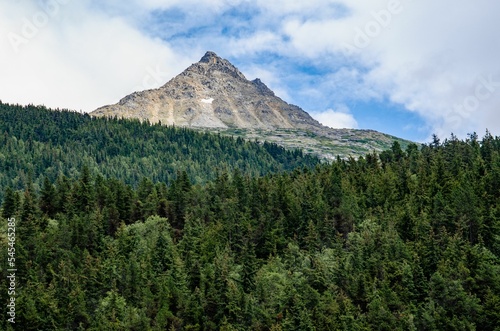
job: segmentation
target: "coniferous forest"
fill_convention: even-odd
[[[135,120],[110,120],[103,118],[93,118],[88,115],[67,111],[52,111],[44,107],[8,105],[0,103],[0,187],[12,186],[16,189],[23,189],[31,180],[36,189],[41,189],[45,176],[52,182],[62,175],[71,178],[76,178],[85,164],[94,175],[100,174],[108,178],[113,178],[135,186],[145,176],[153,181],[167,183],[174,178],[180,169],[186,171],[192,183],[201,183],[215,178],[218,172],[231,169],[238,169],[247,174],[256,176],[288,170],[303,166],[311,167],[319,163],[318,159],[298,151],[288,151],[278,145],[269,143],[258,144],[238,139],[207,134],[181,128],[165,127],[160,124],[153,125]]]
[[[452,137],[419,146],[412,144],[404,151],[396,141],[390,150],[355,159],[324,163],[299,151],[288,152],[273,144],[260,144],[134,121],[97,119],[71,112],[56,112],[38,107],[0,105],[0,182],[2,186],[1,224],[2,271],[0,299],[4,308],[9,299],[7,272],[7,219],[16,218],[16,323],[13,329],[6,313],[2,313],[0,328],[7,330],[435,330],[500,330],[500,137],[470,135],[465,141]]]

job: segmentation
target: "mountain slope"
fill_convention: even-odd
[[[134,93],[122,99],[117,104],[102,107],[93,112],[92,115],[118,116],[126,118],[138,118],[147,119],[153,123],[161,121],[162,124],[179,126],[213,128],[240,128],[271,129],[282,128],[313,129],[320,128],[321,125],[300,108],[289,104],[279,98],[263,83],[258,79],[249,82],[239,70],[226,60],[219,57],[214,52],[207,52],[199,62],[194,64],[160,88]]]
[[[16,291],[16,330],[193,330],[465,330],[498,331],[500,326],[500,138],[488,135],[481,140],[434,142],[419,149],[414,145],[404,152],[396,148],[385,153],[380,163],[375,158],[335,162],[307,169],[257,178],[222,175],[205,185],[193,186],[182,175],[168,186],[142,181],[134,191],[116,179],[100,179],[85,172],[76,180],[45,182],[40,193],[28,188],[20,195],[7,189],[0,213],[0,255],[13,256],[7,218],[16,218],[15,238]],[[0,314],[0,330],[14,330],[7,326],[9,315]],[[0,288],[7,289],[11,280],[4,275],[0,280]],[[1,290],[0,299],[9,301],[8,290]]]
[[[94,111],[90,115],[123,118],[135,118],[155,123],[193,128],[260,141],[271,141],[288,148],[300,148],[326,159],[334,159],[338,154],[342,157],[362,155],[374,151],[381,151],[390,147],[393,141],[397,140],[404,148],[410,142],[371,130],[333,129],[322,125],[299,107],[287,103],[278,97],[258,78],[252,81],[248,80],[239,70],[228,61],[211,52],[207,52],[198,63],[193,64],[183,72],[159,88],[130,94],[122,99],[116,104],[102,107]]]
[[[190,179],[195,183],[202,183],[214,178],[221,171],[231,171],[238,169],[241,173],[254,176],[291,170],[297,167],[313,167],[319,163],[318,159],[309,155],[303,155],[301,151],[287,151],[282,147],[270,143],[262,145],[240,139],[236,139],[180,128],[167,127],[142,123],[137,120],[111,120],[103,118],[95,118],[70,111],[54,111],[42,107],[9,105],[0,103],[0,187],[4,188],[10,186],[19,189],[25,187],[28,182],[32,181],[36,187],[40,187],[44,177],[54,180],[61,175],[74,178],[84,166],[88,166],[93,174],[100,174],[108,178],[120,179],[131,185],[136,185],[141,177],[148,177],[154,182],[170,182],[178,171],[186,171]]]

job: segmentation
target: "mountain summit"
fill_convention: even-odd
[[[371,130],[333,129],[323,126],[303,110],[282,100],[258,78],[252,81],[248,80],[238,69],[228,61],[209,51],[197,62],[159,88],[133,93],[123,98],[117,104],[101,107],[90,114],[94,116],[101,116],[147,120],[152,123],[160,122],[165,125],[172,125],[219,133],[225,135],[241,137],[245,139],[274,142],[288,148],[298,148],[327,159],[333,159],[339,156],[344,157],[364,155],[373,151],[381,151],[389,148],[394,140],[398,140],[403,147],[409,143],[398,138]]]
[[[153,123],[161,121],[161,124],[202,128],[231,128],[262,129],[266,130],[287,128],[291,129],[316,130],[324,127],[301,108],[289,104],[278,97],[259,79],[249,80],[233,65],[228,61],[209,51],[196,63],[158,89],[136,92],[123,98],[116,104],[102,107],[91,113],[95,116],[111,116],[146,119]]]

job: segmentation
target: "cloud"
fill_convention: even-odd
[[[371,1],[343,2],[351,14],[337,20],[321,19],[305,21],[297,19],[283,23],[283,30],[289,37],[296,52],[312,59],[328,59],[334,56],[345,55],[344,64],[359,68],[365,68],[357,84],[341,87],[340,94],[356,93],[359,89],[372,91],[375,98],[386,97],[393,103],[403,105],[408,111],[418,113],[434,131],[445,138],[452,132],[464,137],[466,133],[473,131],[483,132],[487,127],[496,132],[500,132],[500,113],[495,111],[499,106],[500,88],[496,84],[487,96],[478,99],[475,94],[483,79],[493,76],[493,82],[500,81],[500,65],[497,60],[500,54],[500,45],[496,43],[500,4],[482,0],[472,3],[445,0],[437,2],[400,0],[402,1]],[[399,7],[391,13],[391,3],[399,3]]]
[[[500,102],[500,44],[496,43],[500,4],[487,0],[471,2],[412,0],[313,0],[309,1],[265,0],[133,0],[125,2],[116,0],[27,0],[21,1],[4,1],[0,3],[0,46],[2,50],[0,88],[0,99],[6,102],[43,103],[49,106],[89,110],[115,101],[134,90],[159,86],[201,57],[206,50],[213,50],[232,61],[251,79],[259,77],[286,100],[307,109],[316,109],[326,114],[338,114],[335,123],[346,123],[355,126],[349,116],[358,117],[356,107],[351,107],[351,112],[330,111],[340,104],[379,103],[383,102],[423,119],[430,135],[434,132],[445,138],[452,132],[462,137],[470,131],[482,132],[488,127],[494,134],[500,132],[500,113],[496,112]],[[12,33],[29,40],[18,44],[19,52],[12,45]],[[32,36],[25,38],[23,32],[30,32],[29,24],[36,26]]]
[[[180,72],[189,62],[177,55],[166,42],[149,37],[130,26],[127,21],[95,11],[83,2],[63,0],[50,0],[54,4],[53,15],[47,8],[34,1],[26,1],[22,5],[3,2],[0,6],[1,36],[5,36],[1,41],[2,57],[0,87],[0,99],[5,102],[44,104],[48,106],[90,111],[104,104],[117,102],[120,98],[138,88],[145,89],[159,86],[174,75]]]
[[[337,112],[332,109],[328,109],[322,112],[311,112],[311,115],[322,124],[329,127],[334,128],[357,128],[358,124],[353,115],[349,113],[349,109],[345,106],[339,106]]]

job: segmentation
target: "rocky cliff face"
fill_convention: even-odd
[[[123,98],[117,104],[101,107],[90,114],[97,116],[111,116],[146,119],[153,123],[160,121],[166,125],[186,126],[196,128],[236,128],[273,130],[271,129],[296,129],[316,131],[326,129],[301,108],[287,103],[275,95],[259,78],[252,81],[247,80],[241,72],[228,61],[219,57],[214,52],[207,52],[198,63],[192,65],[182,73],[158,89],[136,92]]]

